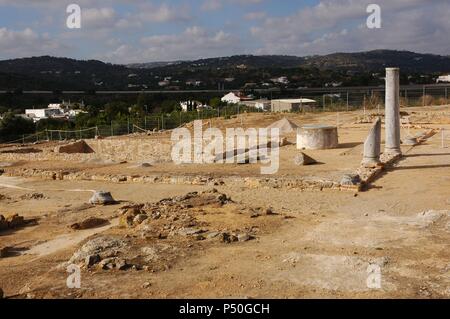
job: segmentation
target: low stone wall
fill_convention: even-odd
[[[103,139],[91,140],[85,140],[99,158],[103,159],[119,161],[143,161],[166,162],[171,161],[171,142],[169,139],[165,140],[158,140],[146,138],[138,138],[134,137],[132,138],[123,137],[121,138]]]
[[[358,191],[354,187],[342,186],[337,182],[311,177],[295,178],[297,177],[248,177],[244,178],[237,176],[231,176],[219,178],[208,176],[181,175],[175,176],[166,174],[156,175],[126,175],[104,174],[93,174],[85,172],[55,171],[43,170],[27,168],[6,168],[4,174],[10,176],[30,177],[55,180],[77,180],[100,181],[118,183],[122,182],[133,183],[164,184],[206,185],[215,186],[222,185],[253,188],[298,189],[302,191],[318,191],[333,190]]]
[[[93,153],[89,153],[84,149],[80,150],[79,145],[82,141],[72,143],[70,142],[58,144],[55,148],[55,143],[51,144],[40,144],[34,147],[34,149],[39,149],[39,152],[26,152],[27,148],[16,148],[15,151],[0,153],[0,161],[45,161],[50,160],[80,162],[95,159],[115,161],[117,162],[124,161],[139,161],[162,162],[167,162],[171,161],[171,143],[170,139],[164,140],[159,140],[147,138],[131,137],[119,137],[121,138],[101,139],[86,139],[83,143],[89,151],[92,149]]]
[[[356,170],[356,174],[360,176],[361,182],[359,188],[369,184],[376,180],[386,169],[394,164],[402,158],[402,155],[388,156],[384,153],[381,157],[381,164],[378,166],[373,168],[369,168],[362,166]],[[416,137],[419,145],[424,142],[428,139],[436,134],[437,132],[436,130],[432,129]],[[407,152],[408,152],[416,146],[411,146]]]

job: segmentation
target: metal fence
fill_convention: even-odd
[[[218,117],[227,118],[245,112],[262,112],[262,110],[242,105],[231,105],[215,109],[205,109],[197,111],[183,112],[173,112],[169,114],[161,114],[147,115],[140,118],[129,118],[125,121],[111,121],[110,123],[88,128],[79,128],[75,130],[47,130],[28,135],[7,137],[10,142],[2,143],[32,143],[42,141],[51,141],[90,138],[97,136],[107,137],[154,131],[173,129],[197,119],[208,119]],[[361,109],[367,110],[376,109],[380,111],[384,109],[384,99],[385,91],[384,87],[367,87],[363,88],[332,88],[302,90],[284,94],[283,98],[309,98],[317,102],[315,107],[311,108],[306,112],[318,112],[349,111]],[[446,105],[450,104],[449,96],[450,86],[435,85],[419,87],[402,87],[400,91],[400,102],[402,107],[412,107],[436,105]],[[279,95],[272,98],[281,98]],[[270,98],[273,96],[260,96]]]

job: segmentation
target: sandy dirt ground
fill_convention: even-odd
[[[387,170],[364,191],[358,193],[339,191],[301,191],[297,189],[255,188],[221,185],[212,187],[204,185],[182,185],[56,180],[0,176],[0,215],[18,214],[31,222],[22,227],[0,232],[0,248],[7,247],[7,253],[0,260],[0,286],[10,298],[337,298],[450,298],[450,135],[444,135],[444,149],[440,132],[424,143],[413,148],[406,148],[403,158]],[[370,124],[358,124],[353,120],[362,113],[340,114],[340,136],[343,147],[336,150],[311,152],[312,156],[319,159],[324,165],[297,167],[291,163],[281,167],[280,177],[298,174],[335,178],[357,168],[361,157],[361,146]],[[67,262],[88,241],[102,236],[111,237],[124,242],[126,248],[115,255],[126,259],[130,266],[125,269],[104,269],[81,266],[81,289],[67,289]],[[218,174],[258,175],[258,165],[205,168],[192,166],[173,169],[168,162],[140,170],[150,170],[154,173],[202,173],[213,170]],[[448,115],[439,115],[448,108],[414,108],[415,123],[450,130]],[[145,204],[148,221],[140,225],[123,226],[124,211],[133,205]],[[96,207],[87,203],[95,189],[111,191],[118,204]],[[115,164],[84,168],[75,163],[57,162],[54,166],[114,173],[127,164]],[[337,114],[293,116],[294,122],[323,122],[332,124]],[[99,217],[106,221],[104,225],[84,230],[74,230],[69,226],[90,217]],[[27,167],[52,167],[52,162],[17,161],[12,165]],[[280,156],[287,162],[297,151],[294,146],[288,146]],[[223,235],[244,234],[250,237],[243,240],[225,240]],[[373,268],[380,272],[380,286],[372,287]],[[280,116],[259,115],[269,124]],[[219,203],[212,194],[224,194],[228,199]],[[199,192],[190,199],[182,196],[193,192]],[[234,124],[217,122],[225,127]],[[155,231],[158,235],[142,235]],[[148,248],[145,256],[139,251]],[[31,196],[37,192],[43,196]]]

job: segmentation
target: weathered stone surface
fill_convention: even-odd
[[[109,222],[105,219],[94,217],[90,217],[80,222],[72,224],[70,227],[71,228],[75,230],[81,230],[95,228],[101,226],[102,226],[108,223]]]
[[[56,153],[64,153],[68,154],[83,153],[94,153],[94,150],[83,140],[69,144],[56,147],[54,151]]]
[[[90,204],[99,205],[104,205],[113,204],[117,202],[113,199],[113,198],[110,192],[102,191],[96,191],[89,201]]]
[[[401,155],[400,142],[400,79],[399,81],[400,71],[398,68],[386,68],[386,82],[385,113],[385,127],[386,125],[385,134],[385,153],[392,155]]]
[[[364,144],[364,154],[363,158],[362,165],[366,167],[374,167],[380,163],[381,143],[381,118],[377,118],[371,129],[367,138]]]
[[[8,227],[10,228],[14,228],[22,226],[25,224],[25,221],[23,217],[18,215],[19,214],[14,214],[7,217],[6,218],[6,222],[8,223]]]
[[[183,228],[178,231],[178,235],[179,234],[183,236],[186,236],[200,234],[204,232],[202,229],[201,229],[190,227],[186,228]]]
[[[0,215],[0,231],[2,231],[8,229],[8,223],[3,215]]]
[[[361,179],[359,175],[355,174],[345,174],[342,178],[340,184],[344,186],[351,186],[358,185],[360,182],[361,184]]]
[[[220,240],[225,243],[230,243],[235,242],[239,240],[238,237],[232,234],[226,233],[222,233],[220,236]]]
[[[250,235],[246,233],[241,233],[243,234],[238,234],[238,236],[237,237],[239,242],[243,242],[248,241],[254,239],[252,238],[255,238]]]
[[[44,194],[40,193],[29,193],[31,194],[26,194],[19,197],[20,199],[25,200],[38,200],[45,199],[45,198]]]
[[[302,166],[316,164],[317,162],[316,160],[302,152],[301,153],[296,155],[294,158],[294,163],[297,165]]]
[[[418,139],[417,137],[413,137],[409,136],[405,138],[404,137],[403,143],[404,145],[413,146],[417,145],[419,144]]]
[[[106,270],[116,269],[121,270],[125,270],[128,266],[128,265],[125,259],[116,257],[112,257],[110,258],[106,258],[99,262],[99,268]]]
[[[133,220],[133,223],[137,225],[140,224],[148,218],[149,217],[145,214],[138,214],[140,215],[135,216]]]
[[[332,149],[338,147],[338,132],[337,127],[333,126],[321,125],[305,125],[297,129],[297,149],[311,149],[315,150],[326,149]]]
[[[133,207],[128,209],[120,216],[119,221],[119,227],[132,227],[135,223],[135,221],[136,217],[142,214],[140,210],[137,208]]]
[[[85,258],[85,267],[88,268],[100,262],[101,260],[100,256],[97,254],[93,254],[95,255],[90,255]]]
[[[107,236],[101,236],[90,240],[87,242],[77,251],[73,255],[69,260],[69,264],[74,264],[85,263],[86,257],[94,255],[98,255],[102,259],[112,257],[122,250],[123,250],[126,245],[124,241],[119,239]]]

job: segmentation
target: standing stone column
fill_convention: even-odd
[[[401,155],[400,140],[400,93],[399,72],[399,68],[386,68],[386,75],[385,120],[385,132],[386,136],[385,147],[385,153],[391,155]]]
[[[364,144],[364,155],[362,165],[366,167],[373,167],[377,166],[380,162],[381,144],[381,119],[378,117],[371,130],[370,131],[368,136]]]

